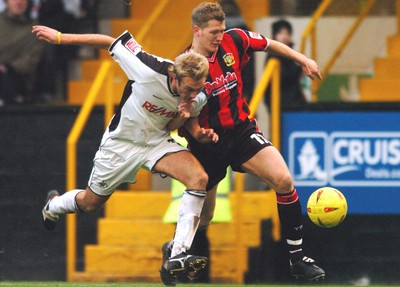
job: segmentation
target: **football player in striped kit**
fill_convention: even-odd
[[[249,59],[251,52],[258,51],[273,53],[290,58],[300,64],[304,73],[310,78],[321,77],[318,66],[315,61],[279,42],[267,38],[258,33],[235,28],[225,31],[225,15],[219,3],[211,2],[201,2],[192,12],[193,41],[185,52],[195,51],[207,57],[209,65],[209,74],[205,84],[205,90],[208,100],[198,117],[189,121],[195,126],[199,124],[203,128],[212,129],[219,134],[219,141],[214,144],[200,144],[187,131],[181,131],[188,139],[190,151],[199,159],[209,176],[207,187],[207,198],[204,205],[200,225],[197,232],[196,238],[205,238],[200,234],[210,223],[215,205],[216,187],[226,174],[227,167],[231,166],[234,171],[250,173],[258,177],[275,190],[283,235],[286,240],[290,256],[290,268],[294,277],[309,280],[317,280],[325,277],[325,272],[315,264],[314,260],[304,255],[302,247],[303,239],[303,231],[301,207],[291,174],[284,160],[278,150],[260,132],[254,119],[249,118],[250,111],[247,103],[242,96],[243,87],[241,73],[243,67]],[[185,127],[191,127],[189,122]]]

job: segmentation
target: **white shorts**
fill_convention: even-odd
[[[167,154],[182,151],[187,151],[187,149],[178,144],[172,138],[167,137],[158,146],[140,146],[127,141],[109,138],[101,145],[95,156],[93,168],[88,183],[88,185],[92,191],[101,196],[107,196],[111,194],[123,183],[129,182],[133,183],[136,182],[136,175],[139,169],[142,167],[151,171],[156,163]]]

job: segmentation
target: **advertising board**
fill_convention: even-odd
[[[400,112],[336,111],[306,111],[302,112],[283,112],[282,117],[282,153],[291,171],[303,205],[303,207],[312,191],[322,186],[332,186],[342,191],[346,196],[349,206],[349,213],[387,214],[394,213],[400,213],[400,153]]]

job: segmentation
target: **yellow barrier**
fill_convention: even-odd
[[[309,36],[311,37],[310,42],[311,40],[311,58],[317,61],[317,55],[316,42],[317,44],[316,35],[316,29],[315,31],[316,24],[319,19],[325,12],[333,0],[324,0],[318,7],[316,11],[314,12],[312,17],[309,23],[306,27],[302,34],[301,41],[301,47],[300,52],[306,55],[306,42]],[[317,101],[317,89],[318,89],[316,81],[311,82],[311,98],[312,102]]]
[[[170,0],[161,0],[156,7],[152,12],[145,22],[142,27],[139,31],[137,35],[135,35],[135,38],[139,44],[142,42],[145,36],[155,21],[156,21],[167,5],[169,1]]]
[[[349,43],[357,29],[376,3],[376,0],[367,0],[355,22],[349,30],[323,69],[321,74],[324,79],[334,64],[342,53],[347,44]],[[332,0],[324,0],[319,6],[313,15],[309,23],[306,27],[302,34],[301,41],[301,47],[300,52],[304,54],[306,53],[306,42],[310,36],[311,46],[311,58],[317,61],[317,50],[316,46],[317,42],[316,31],[316,27],[317,21],[321,18],[332,2]],[[313,81],[311,84],[311,99],[313,102],[317,101],[317,94],[318,90],[322,83],[322,81]],[[400,1],[397,0],[396,9],[400,10]],[[397,21],[400,23],[400,20]]]
[[[316,44],[315,37],[315,28],[316,24],[319,19],[325,12],[330,5],[332,1],[333,0],[324,0],[318,7],[316,11],[313,14],[310,21],[306,27],[302,34],[301,41],[301,47],[300,49],[301,53],[305,54],[306,42],[310,34],[312,39],[311,56],[316,59],[316,49],[315,42]]]
[[[365,18],[369,13],[373,7],[376,4],[376,0],[368,0],[366,4],[364,6],[360,14],[353,25],[352,26],[336,50],[333,54],[331,58],[324,68],[321,74],[323,78],[324,77],[326,76],[331,68],[342,53],[344,49],[349,42],[360,25]],[[321,84],[321,81],[315,81],[315,87],[316,85],[315,94]]]
[[[67,164],[66,168],[67,172],[67,183],[66,190],[71,190],[76,189],[76,176],[77,166],[76,157],[77,153],[76,146],[89,117],[95,103],[96,98],[99,93],[101,87],[105,82],[105,87],[104,91],[106,99],[105,103],[105,121],[107,124],[113,114],[112,93],[112,84],[111,61],[104,61],[101,66],[92,86],[89,91],[88,96],[80,111],[71,131],[68,136],[67,141],[67,152],[66,156],[67,160]],[[66,239],[67,249],[67,280],[69,281],[73,280],[76,269],[76,214],[68,214],[66,223],[67,240]]]
[[[269,83],[272,83],[271,90],[271,140],[278,149],[280,148],[280,62],[276,59],[272,59],[268,61],[260,80],[257,85],[251,101],[249,105],[250,109],[250,117],[254,117],[256,111],[263,97]],[[240,219],[242,218],[240,204],[235,204],[235,212],[237,245],[236,249],[237,251],[236,284],[243,284],[243,276],[247,263],[245,260],[243,252],[243,236],[242,225]],[[237,198],[237,202],[241,202],[242,195],[244,190],[244,175],[238,172],[235,176],[235,190]],[[274,233],[274,238],[278,238],[279,234]]]

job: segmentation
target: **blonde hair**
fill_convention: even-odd
[[[202,28],[206,26],[210,20],[216,20],[220,22],[224,21],[225,19],[225,14],[220,4],[216,2],[202,2],[202,3],[197,6],[197,7],[193,9],[192,14],[192,26],[196,25]]]
[[[193,78],[194,80],[198,81],[198,80],[207,78],[208,74],[209,68],[208,60],[203,56],[195,52],[191,51],[180,55],[175,59],[175,63],[172,67],[171,72],[175,74],[179,82],[182,78],[187,77]]]

